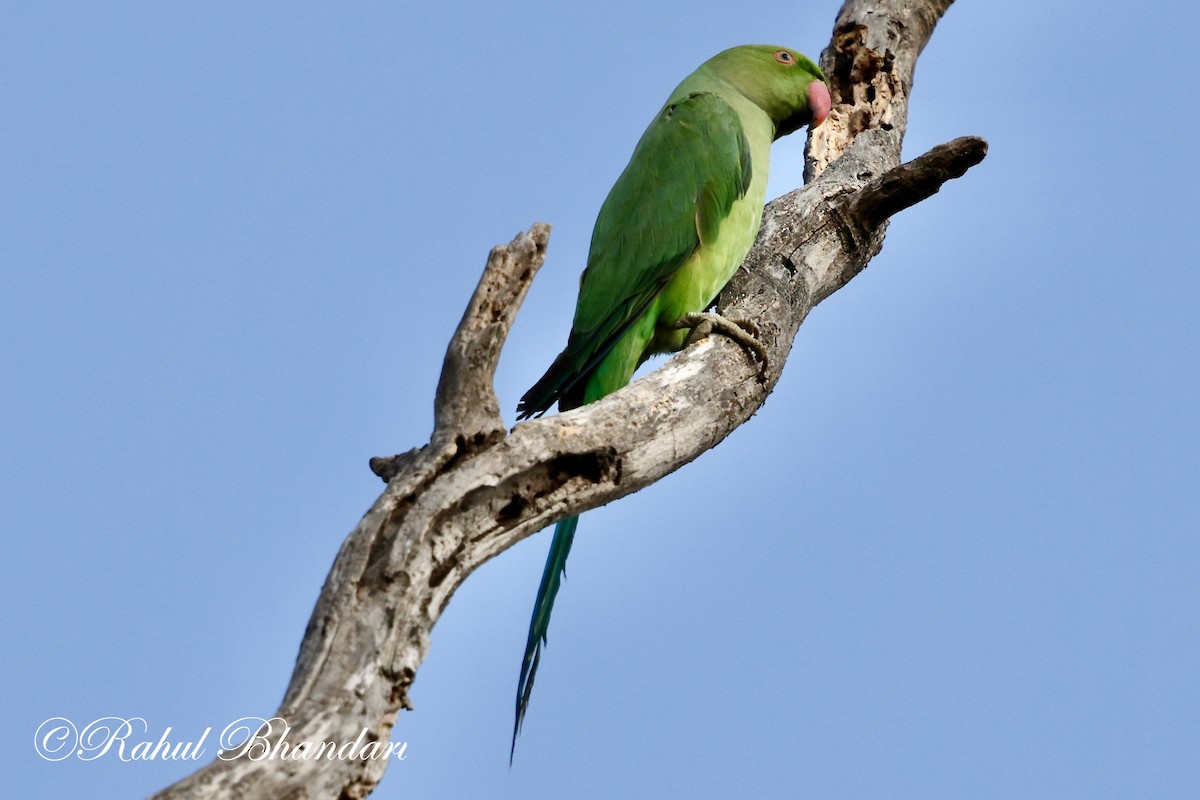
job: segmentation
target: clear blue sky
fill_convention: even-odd
[[[1196,108],[1188,89],[1199,25],[1195,6],[962,1],[951,9],[919,64],[906,155],[965,133],[988,137],[992,151],[983,165],[893,222],[882,255],[804,324],[782,380],[760,414],[715,450],[652,488],[584,517],[514,768],[506,762],[518,661],[549,534],[531,538],[474,574],[449,605],[395,734],[410,744],[376,797],[1193,798],[1200,794],[1200,360]],[[44,762],[32,751],[33,732],[46,717],[140,716],[181,738],[277,707],[314,600],[340,542],[381,489],[366,460],[426,442],[439,362],[489,249],[540,219],[554,225],[548,263],[529,296],[501,363],[497,387],[507,412],[563,344],[594,214],[644,126],[674,83],[712,53],[745,41],[789,44],[816,56],[827,41],[838,2],[669,2],[461,4],[10,3],[0,15],[0,479],[3,489],[2,750],[9,793],[26,797],[141,797],[186,774],[178,763]],[[800,182],[802,140],[777,144],[771,194]]]

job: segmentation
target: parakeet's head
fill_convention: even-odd
[[[825,76],[811,59],[792,49],[771,45],[744,45],[723,51],[707,61],[704,66],[713,75],[729,83],[766,112],[776,124],[776,138],[792,133],[805,125],[816,127],[826,119],[831,109],[831,99]]]

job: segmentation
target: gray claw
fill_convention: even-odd
[[[753,321],[742,319],[731,319],[714,312],[698,312],[687,315],[677,323],[679,328],[692,328],[684,343],[685,348],[716,331],[735,341],[751,354],[759,363],[758,380],[764,380],[768,365],[768,357],[767,350],[758,339],[759,328]]]

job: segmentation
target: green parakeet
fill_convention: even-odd
[[[746,257],[762,222],[771,142],[806,125],[816,127],[828,116],[832,101],[821,70],[807,56],[778,46],[752,45],[731,48],[709,59],[679,84],[645,131],[603,205],[595,225],[567,346],[517,405],[520,419],[543,413],[556,402],[563,411],[597,400],[628,384],[637,366],[653,354],[682,349],[699,312],[706,310]],[[558,522],[536,600],[518,685],[513,744],[520,729],[547,633],[549,618],[579,519],[576,515]]]

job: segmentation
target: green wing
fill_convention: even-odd
[[[543,377],[524,395],[518,406],[519,419],[540,414],[562,398],[577,406],[587,377],[618,340],[642,314],[682,264],[702,242],[711,241],[735,201],[746,193],[752,178],[752,161],[738,113],[722,98],[711,92],[694,92],[668,103],[645,131],[630,160],[605,201],[597,218],[568,345]]]

